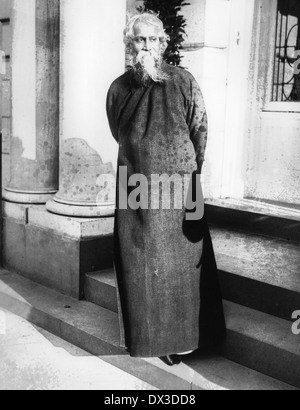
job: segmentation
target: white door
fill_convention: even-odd
[[[190,8],[193,13],[192,19],[187,13],[187,23],[192,22],[195,28],[195,17],[197,9],[198,25],[196,30],[191,30],[195,38],[189,51],[185,52],[184,64],[195,76],[201,85],[207,107],[209,123],[209,136],[204,173],[204,187],[206,199],[233,198],[244,198],[243,154],[245,146],[244,138],[246,130],[245,126],[247,113],[248,85],[255,4],[255,0],[193,0]],[[195,43],[198,48],[193,47]]]

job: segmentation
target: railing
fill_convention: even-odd
[[[294,66],[295,60],[296,62],[295,52],[300,49],[300,37],[299,16],[291,9],[285,5],[285,9],[281,10],[279,6],[276,24],[276,37],[275,54],[274,67],[273,90],[272,101],[277,102],[291,102],[300,101],[300,75],[295,74]]]

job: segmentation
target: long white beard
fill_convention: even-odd
[[[140,53],[133,58],[133,68],[137,82],[142,85],[146,86],[150,85],[152,81],[158,83],[162,83],[168,80],[169,76],[162,70],[162,57],[158,55],[158,54],[154,52],[146,51],[142,50]]]

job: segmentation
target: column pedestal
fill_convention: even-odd
[[[52,213],[66,216],[82,218],[105,217],[113,217],[115,212],[115,201],[110,204],[104,204],[100,206],[88,204],[76,204],[69,202],[69,203],[61,201],[61,202],[56,198],[55,198],[47,202],[47,210]]]
[[[3,193],[3,199],[4,199],[9,202],[17,203],[30,204],[44,204],[48,201],[55,195],[57,191],[40,192],[20,191],[7,188],[6,187]]]

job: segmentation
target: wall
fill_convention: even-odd
[[[260,127],[258,131],[260,137],[256,145],[256,159],[251,182],[247,188],[247,196],[264,200],[269,200],[281,203],[294,204],[300,205],[300,112],[296,113],[282,112],[266,112],[261,112],[260,121]]]
[[[61,73],[61,131],[64,141],[71,139],[83,139],[88,143],[89,147],[100,155],[104,163],[112,162],[116,169],[117,152],[118,148],[111,135],[106,115],[106,96],[111,82],[124,73],[125,67],[123,36],[123,31],[126,21],[124,0],[115,0],[108,2],[104,2],[97,0],[89,0],[88,3],[82,0],[64,0],[62,4],[62,12],[66,17],[62,24],[61,58],[64,64]],[[78,61],[74,67],[74,59]]]

